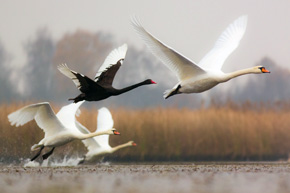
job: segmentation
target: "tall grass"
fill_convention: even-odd
[[[271,107],[264,108],[264,106],[256,107],[250,104],[246,104],[239,106],[230,103],[222,106],[214,105],[208,108],[203,108],[196,110],[189,109],[165,108],[156,108],[137,110],[122,108],[110,109],[114,119],[114,127],[121,131],[121,136],[110,136],[110,145],[115,146],[133,139],[139,146],[123,149],[108,157],[111,159],[125,161],[125,160],[144,161],[168,161],[219,160],[269,160],[281,158],[287,158],[290,148],[290,108],[281,108],[277,109],[275,105]],[[24,106],[24,104],[0,105],[0,118],[1,122],[0,127],[0,153],[1,157],[15,159],[31,157],[30,147],[39,141],[43,137],[43,133],[33,121],[23,126],[18,128],[10,126],[7,117],[8,114]],[[74,142],[59,148],[55,153],[55,156],[65,154],[82,156],[86,151],[81,142]],[[81,108],[82,113],[78,120],[89,129],[93,132],[96,128],[97,111]],[[56,112],[60,108],[54,108]]]

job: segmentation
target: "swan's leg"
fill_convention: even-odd
[[[50,151],[47,153],[43,155],[42,156],[43,160],[47,159],[53,152],[55,148],[54,146],[51,150],[52,151]]]
[[[80,101],[84,100],[85,96],[85,93],[81,93],[81,94],[76,97],[77,98],[71,98],[67,100],[73,100],[74,102],[75,103],[76,103]]]
[[[44,147],[45,146],[41,146],[41,147],[37,154],[32,158],[31,157],[31,161],[34,161],[40,154]]]

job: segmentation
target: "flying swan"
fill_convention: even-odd
[[[163,96],[166,99],[171,96],[183,93],[200,93],[210,89],[220,83],[222,83],[239,76],[247,74],[271,73],[262,66],[258,66],[229,73],[225,73],[221,71],[222,66],[227,57],[236,49],[245,32],[247,23],[247,16],[244,15],[240,17],[227,27],[225,31],[219,37],[211,51],[205,55],[198,65],[173,49],[166,45],[156,38],[146,30],[142,26],[138,19],[134,16],[131,20],[132,26],[140,37],[145,43],[151,52],[158,58],[178,77],[178,83],[173,88],[165,91]]]
[[[55,114],[48,102],[42,102],[44,103],[39,103],[26,106],[8,115],[8,118],[12,126],[16,124],[16,127],[21,126],[34,119],[39,127],[43,130],[45,134],[43,139],[39,143],[32,146],[31,151],[39,150],[35,156],[30,160],[32,161],[36,159],[40,155],[42,150],[46,147],[50,147],[51,149],[50,151],[42,155],[42,159],[47,159],[53,152],[56,147],[64,145],[76,139],[82,140],[94,137],[100,135],[107,135],[114,134],[116,135],[121,134],[114,128],[108,128],[108,129],[92,133],[84,134],[74,127],[74,120],[69,120],[72,122],[67,124],[70,127],[64,126],[59,119]]]
[[[157,84],[153,80],[149,79],[145,80],[141,82],[127,87],[122,89],[117,89],[112,86],[113,81],[116,74],[123,62],[127,51],[127,43],[118,48],[114,49],[107,57],[97,73],[94,79],[94,81],[86,76],[83,75],[68,68],[67,64],[62,64],[58,66],[58,70],[63,74],[72,80],[76,86],[82,93],[78,96],[74,98],[68,100],[73,100],[75,104],[76,103],[83,100],[90,101],[97,101],[105,99],[111,96],[115,96],[124,93],[141,86],[151,84]]]
[[[103,135],[87,139],[82,141],[88,150],[87,154],[84,157],[79,163],[80,164],[86,162],[90,162],[94,161],[97,157],[101,155],[113,153],[119,149],[131,146],[136,146],[136,143],[132,141],[113,147],[109,146],[109,135]],[[80,106],[83,102],[73,103],[65,106],[61,108],[57,115],[60,121],[65,125],[70,128],[68,124],[75,124],[76,128],[81,132],[87,134],[91,132],[75,119],[75,114],[78,110]],[[113,121],[112,116],[110,112],[107,108],[103,107],[98,110],[97,124],[97,128],[95,132],[103,132],[113,127],[114,122]]]

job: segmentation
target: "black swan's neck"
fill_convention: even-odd
[[[116,89],[114,93],[114,95],[119,95],[123,93],[127,92],[143,85],[151,84],[147,82],[149,81],[144,80],[146,81],[143,81],[139,83],[126,87],[122,89]]]

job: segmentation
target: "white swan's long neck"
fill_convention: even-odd
[[[256,74],[261,73],[255,69],[251,68],[246,68],[248,69],[244,69],[236,71],[229,73],[225,73],[225,75],[222,82],[225,82],[233,78],[244,75],[249,74]]]
[[[120,149],[131,146],[131,143],[128,142],[128,143],[123,144],[113,147],[111,151],[112,151],[112,153]]]
[[[109,132],[110,131],[98,131],[100,132],[96,132],[85,134],[81,133],[83,134],[78,135],[78,139],[82,140],[90,138],[101,135],[103,135],[107,134],[108,136]]]

